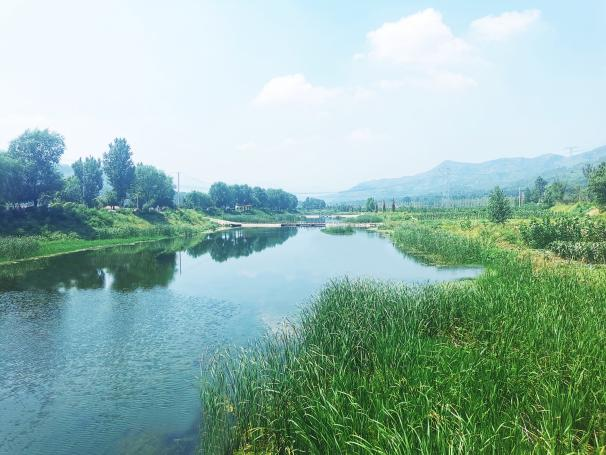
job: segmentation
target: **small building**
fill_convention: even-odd
[[[252,205],[250,204],[240,205],[236,204],[235,207],[235,211],[240,213],[245,212],[251,211],[252,209]]]

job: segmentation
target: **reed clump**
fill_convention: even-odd
[[[28,237],[9,236],[5,237],[0,237],[0,258],[11,259],[17,259],[27,257],[35,254],[40,248],[40,242],[38,238],[34,237]]]
[[[330,226],[320,230],[324,233],[334,235],[350,235],[354,234],[355,230],[353,227],[349,226]]]
[[[269,336],[248,350],[223,354],[207,364],[201,395],[203,408],[201,442],[203,453],[328,453],[393,454],[416,453],[598,453],[606,447],[606,276],[602,270],[586,272],[570,267],[533,268],[529,261],[473,240],[467,240],[424,227],[408,225],[394,233],[394,241],[403,248],[444,253],[444,260],[486,264],[487,272],[475,281],[416,287],[367,280],[353,281],[345,279],[329,283],[304,312],[296,326]]]

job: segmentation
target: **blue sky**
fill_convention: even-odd
[[[65,135],[67,146],[64,161],[69,163],[83,155],[101,156],[114,136],[127,137],[136,158],[174,173],[181,171],[185,187],[200,187],[217,180],[283,187],[296,192],[318,192],[345,189],[360,181],[419,173],[444,160],[479,161],[506,156],[534,156],[545,153],[564,153],[565,146],[579,146],[580,150],[606,144],[606,1],[353,1],[179,1],[171,2],[106,0],[102,2],[5,0],[0,3],[0,150],[27,127],[51,128]]]

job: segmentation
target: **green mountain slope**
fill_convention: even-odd
[[[587,152],[571,156],[552,154],[543,155],[535,158],[506,158],[477,163],[467,163],[452,161],[445,161],[429,171],[416,175],[390,179],[375,180],[361,183],[348,190],[328,196],[328,200],[362,200],[368,197],[389,198],[441,196],[449,192],[452,197],[462,196],[469,197],[484,195],[497,184],[509,193],[517,193],[518,188],[524,188],[531,185],[537,177],[541,176],[549,181],[560,179],[571,185],[584,183],[582,169],[585,164],[606,161],[606,145]]]

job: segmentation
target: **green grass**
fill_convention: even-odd
[[[358,453],[363,454],[454,453],[604,453],[606,442],[606,270],[551,265],[538,268],[516,254],[476,240],[465,239],[430,227],[407,223],[392,234],[399,247],[452,263],[484,263],[488,269],[478,280],[417,287],[371,281],[338,281],[329,284],[303,312],[298,325],[268,336],[249,350],[221,355],[208,363],[201,394],[203,409],[201,443],[204,453],[231,453],[239,449],[251,453]]]
[[[336,235],[350,235],[354,234],[355,231],[353,227],[349,226],[331,226],[321,229],[322,232],[327,234]]]
[[[298,213],[284,212],[273,212],[256,209],[250,210],[252,211],[242,213],[224,212],[214,215],[216,218],[220,218],[229,221],[241,223],[284,223],[300,221],[305,217]]]
[[[32,208],[25,210],[0,212],[0,263],[12,260],[69,252],[87,248],[92,248],[181,236],[191,237],[203,232],[214,230],[216,226],[202,214],[193,210],[169,210],[161,213],[155,212],[143,213],[125,209],[115,212],[87,208],[77,204],[65,204],[48,207]]]

